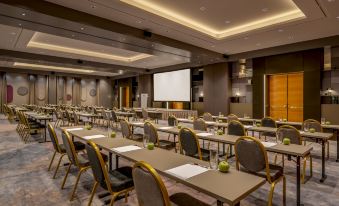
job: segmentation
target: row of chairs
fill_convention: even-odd
[[[25,143],[29,142],[31,137],[36,134],[40,134],[40,138],[44,133],[46,126],[42,124],[29,118],[21,111],[17,111],[16,114],[17,114],[18,122],[16,130],[24,142]]]
[[[94,196],[98,186],[100,186],[111,194],[111,198],[110,205],[113,205],[118,196],[124,195],[126,201],[127,201],[128,193],[135,189],[137,196],[140,205],[148,205],[153,206],[164,205],[168,206],[173,204],[178,205],[195,205],[206,206],[208,205],[184,193],[179,193],[169,196],[159,174],[149,165],[143,162],[138,162],[132,167],[125,166],[109,171],[107,167],[107,156],[100,152],[100,150],[95,143],[90,141],[86,144],[79,142],[73,142],[67,131],[62,131],[62,136],[63,144],[60,144],[53,126],[49,123],[48,128],[54,148],[54,152],[48,170],[50,170],[56,154],[60,155],[58,163],[53,176],[55,178],[62,159],[67,154],[69,161],[69,165],[60,188],[64,188],[69,171],[72,165],[77,167],[79,172],[69,200],[73,200],[81,174],[91,168],[94,180],[94,184],[90,196],[88,205],[91,205]],[[86,151],[88,159],[85,159],[77,153]],[[145,190],[146,187],[150,190]]]

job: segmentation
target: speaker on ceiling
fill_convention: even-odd
[[[145,37],[150,37],[148,38],[152,37],[152,32],[145,30],[144,29],[144,33],[143,33]]]
[[[228,59],[229,57],[229,55],[225,54],[223,54],[223,58]]]

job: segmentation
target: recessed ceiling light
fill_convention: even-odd
[[[283,32],[284,30],[283,29],[279,29],[278,32]]]
[[[23,13],[20,15],[25,16],[26,16],[26,13]]]
[[[17,25],[22,26],[22,24],[20,23]]]
[[[339,19],[339,16],[335,17],[338,19]]]
[[[14,32],[9,33],[12,35],[16,35],[16,33]]]
[[[227,20],[226,19],[225,24],[228,24],[232,22],[228,20]]]
[[[119,72],[119,74],[123,74],[123,70],[119,70],[118,74]]]
[[[203,6],[199,8],[201,12],[202,11],[205,11],[206,9],[207,8]]]
[[[250,38],[248,37],[244,37],[244,40],[248,40]]]
[[[97,7],[94,5],[92,5],[91,8],[93,8],[93,9]]]
[[[335,2],[335,0],[326,0],[329,2]]]
[[[266,12],[270,10],[268,8],[264,8],[260,10],[263,12]]]
[[[79,28],[82,30],[84,30],[84,27]]]
[[[136,23],[140,23],[139,24],[143,22],[141,20],[137,20]]]

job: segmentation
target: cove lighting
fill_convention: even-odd
[[[132,56],[126,57],[128,56],[122,56],[114,55],[106,53],[99,52],[81,49],[64,46],[49,43],[45,43],[39,42],[33,40],[37,34],[37,33],[33,35],[32,39],[28,42],[27,47],[30,48],[46,49],[49,50],[63,52],[82,55],[93,57],[95,57],[112,60],[126,62],[132,62],[146,58],[151,56],[153,55],[145,54],[139,54]]]
[[[69,72],[73,72],[88,73],[92,73],[96,71],[92,70],[80,69],[65,67],[54,66],[48,65],[34,64],[26,63],[14,62],[13,66],[14,65],[16,67],[22,67],[35,68],[44,69],[55,70]]]
[[[216,30],[205,24],[200,23],[200,22],[185,16],[167,8],[160,6],[150,1],[130,0],[120,0],[120,1],[151,13],[162,17],[175,22],[182,25],[198,31],[208,35],[214,38],[219,40],[230,36],[242,33],[261,28],[275,24],[286,22],[293,20],[305,18],[304,13],[298,8],[287,11],[282,13],[258,20],[249,22],[238,26],[232,27],[228,29],[222,30]]]

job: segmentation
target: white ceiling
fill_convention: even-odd
[[[296,6],[305,14],[306,18],[270,25],[227,37],[220,40],[214,38],[208,35],[179,23],[159,16],[155,14],[117,0],[80,0],[76,1],[62,0],[47,0],[50,2],[81,11],[134,27],[142,29],[147,29],[155,33],[221,53],[233,54],[260,49],[320,38],[331,36],[339,34],[339,0],[292,0],[253,0],[215,0],[211,1],[205,0],[188,0],[182,1],[160,0],[151,0],[152,3],[166,8],[177,14],[196,20],[212,28],[221,29],[243,25],[250,21],[258,20],[283,12]]]

